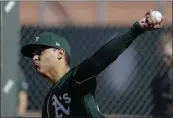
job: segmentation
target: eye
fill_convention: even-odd
[[[36,50],[33,52],[33,55],[40,55],[44,53],[45,49],[46,48],[40,48]]]

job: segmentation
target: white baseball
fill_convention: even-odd
[[[158,11],[152,11],[150,15],[151,18],[155,21],[157,22],[155,23],[160,23],[162,19],[162,14]]]

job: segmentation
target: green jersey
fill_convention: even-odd
[[[42,111],[42,117],[69,117],[67,116],[74,117],[104,117],[102,113],[99,110],[99,108],[97,102],[95,98],[96,83],[96,79],[97,75],[101,72],[114,61],[118,58],[118,57],[132,42],[138,35],[144,32],[144,31],[140,26],[138,22],[136,22],[131,28],[117,36],[113,36],[111,40],[103,46],[93,55],[82,62],[77,66],[73,68],[60,79],[60,81],[54,84],[45,99]]]

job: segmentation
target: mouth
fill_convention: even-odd
[[[33,63],[33,67],[38,71],[40,68],[38,64],[37,63]]]

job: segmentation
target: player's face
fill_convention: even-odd
[[[55,67],[57,59],[57,52],[52,48],[46,48],[48,49],[42,48],[40,48],[34,51],[33,61],[33,65],[38,72],[42,74],[46,74],[47,73],[53,69]]]

